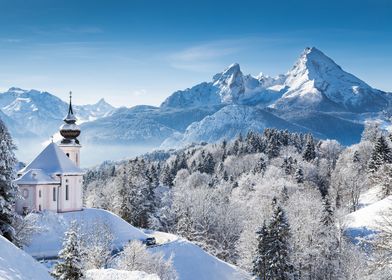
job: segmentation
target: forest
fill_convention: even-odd
[[[202,143],[178,150],[157,151],[129,160],[118,162],[105,162],[99,166],[89,170],[85,176],[85,206],[105,209],[117,214],[136,227],[154,229],[179,235],[188,239],[220,259],[240,267],[260,279],[390,279],[390,274],[392,223],[380,226],[377,238],[354,241],[346,229],[346,216],[360,208],[360,196],[370,188],[380,187],[379,200],[387,197],[392,191],[392,136],[382,129],[377,122],[367,122],[360,143],[345,148],[336,141],[315,139],[311,134],[292,133],[285,130],[265,129],[262,133],[250,132],[246,135],[240,135],[234,140],[211,144]],[[386,221],[391,216],[385,214]]]

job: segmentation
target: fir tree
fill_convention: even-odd
[[[303,154],[303,159],[309,162],[316,158],[315,146],[313,138],[310,134],[307,139],[306,145]]]
[[[60,280],[77,280],[83,277],[81,261],[80,242],[77,236],[78,228],[75,222],[72,222],[70,228],[65,234],[65,238],[63,244],[63,249],[59,253],[59,258],[63,261],[61,261],[54,266],[53,276]]]
[[[266,170],[266,165],[265,161],[263,157],[260,157],[260,158],[257,163],[253,170],[254,175],[255,174],[262,173]]]
[[[302,170],[299,166],[299,168],[297,168],[294,175],[297,182],[298,183],[303,183],[304,181],[304,175]]]
[[[293,267],[290,261],[290,228],[284,211],[280,205],[276,205],[271,218],[267,229],[269,234],[268,235],[267,249],[266,258],[267,266],[266,275],[266,279],[280,280],[284,280],[293,279],[294,272]]]
[[[384,136],[381,135],[377,140],[374,146],[368,166],[368,168],[369,172],[373,173],[377,171],[380,167],[382,165],[386,163],[388,164],[392,163],[392,153],[390,148]]]
[[[261,280],[267,280],[267,275],[266,277],[268,263],[267,260],[267,253],[269,250],[269,246],[268,248],[269,242],[269,235],[265,221],[264,221],[262,227],[256,232],[257,236],[257,240],[258,244],[256,252],[254,261],[253,262],[253,274]]]
[[[9,240],[14,242],[15,235],[14,237],[15,232],[12,224],[16,217],[13,207],[17,196],[17,185],[13,182],[14,176],[14,167],[16,163],[16,157],[15,159],[14,151],[16,148],[9,133],[7,129],[0,119],[0,234]]]

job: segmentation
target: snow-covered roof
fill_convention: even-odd
[[[52,177],[45,173],[40,169],[30,169],[21,176],[16,179],[14,183],[21,184],[29,185],[44,184],[59,184],[60,180],[54,176]]]
[[[39,169],[44,173],[50,175],[54,174],[69,175],[81,175],[85,173],[79,168],[75,165],[73,161],[69,159],[61,149],[54,143],[50,143],[35,159],[24,168],[18,172],[23,174],[33,169]]]

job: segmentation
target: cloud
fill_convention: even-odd
[[[200,72],[208,72],[212,69],[222,67],[222,64],[226,65],[228,60],[232,60],[236,53],[237,54],[243,52],[255,45],[270,43],[276,39],[267,39],[259,37],[247,37],[243,38],[231,39],[213,41],[192,46],[170,54],[166,57],[171,67],[186,70]]]
[[[22,39],[14,38],[2,38],[1,40],[0,38],[0,42],[7,43],[19,43],[23,41]]]

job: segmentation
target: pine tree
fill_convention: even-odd
[[[264,221],[262,227],[256,232],[257,236],[258,245],[253,263],[253,274],[261,280],[267,280],[266,276],[268,263],[267,260],[267,253],[269,249],[268,247],[269,243],[269,235],[265,221]]]
[[[369,172],[373,173],[377,171],[380,167],[382,165],[386,163],[391,165],[392,161],[392,153],[390,148],[384,136],[381,135],[377,140],[375,144],[369,161],[368,168]]]
[[[262,173],[266,170],[266,165],[265,161],[263,157],[260,157],[260,158],[253,170],[254,175],[255,174]]]
[[[60,280],[77,280],[83,277],[81,261],[80,242],[77,236],[78,228],[75,222],[72,222],[69,229],[65,234],[65,238],[63,244],[63,249],[59,253],[59,257],[62,261],[56,264],[53,272],[53,276]]]
[[[299,168],[296,169],[295,174],[296,175],[294,175],[297,182],[298,183],[303,183],[304,181],[304,175],[302,170],[303,169],[299,167]]]
[[[316,158],[315,146],[313,138],[310,134],[307,138],[307,140],[305,148],[303,154],[303,159],[309,162]]]
[[[271,218],[267,229],[269,234],[268,235],[268,241],[266,257],[267,265],[266,275],[266,279],[272,280],[286,280],[293,279],[294,271],[293,267],[290,261],[290,228],[284,211],[280,205],[276,205]]]
[[[17,185],[13,182],[14,176],[14,167],[16,164],[16,159],[14,153],[14,151],[16,148],[8,131],[6,127],[0,119],[0,234],[9,240],[14,242],[15,236],[14,237],[15,232],[12,224],[16,217],[13,207],[17,196]]]

